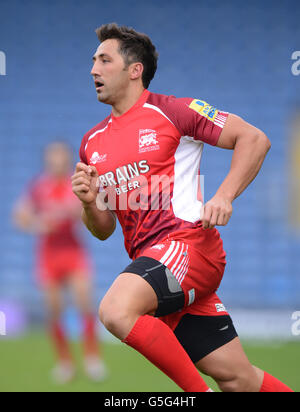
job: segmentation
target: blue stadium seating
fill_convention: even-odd
[[[230,226],[221,230],[228,257],[228,265],[224,281],[219,293],[225,303],[233,307],[267,308],[280,307],[299,309],[300,295],[300,237],[288,229],[286,184],[287,178],[288,121],[292,106],[299,102],[300,78],[291,75],[291,53],[299,48],[300,28],[300,5],[297,0],[264,2],[212,1],[138,1],[54,0],[50,2],[12,0],[1,2],[0,29],[0,47],[7,55],[7,76],[0,76],[0,174],[2,186],[0,196],[1,233],[0,238],[0,298],[18,299],[26,303],[32,312],[38,312],[40,299],[33,277],[33,239],[18,232],[12,225],[11,212],[14,203],[30,179],[41,170],[43,147],[51,140],[61,136],[68,140],[76,153],[84,133],[107,115],[110,109],[97,103],[89,73],[91,68],[91,57],[98,44],[94,29],[103,23],[113,21],[132,26],[151,35],[160,53],[159,70],[149,90],[180,96],[200,97],[223,109],[240,115],[266,132],[273,145],[262,172],[250,188],[235,203],[235,210]],[[116,276],[129,261],[125,253],[120,228],[106,243],[100,243],[83,233],[95,261],[96,271],[95,281],[96,300],[100,298]],[[213,195],[229,167],[231,153],[206,147],[201,171],[206,177],[206,199]]]

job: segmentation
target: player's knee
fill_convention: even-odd
[[[221,381],[217,381],[218,385],[222,392],[233,392],[237,393],[246,392],[252,392],[252,388],[253,384],[251,376],[249,373],[241,371],[237,374],[231,377],[232,378],[227,380]]]
[[[119,325],[121,321],[121,317],[119,312],[118,314],[114,309],[115,308],[109,308],[109,306],[101,303],[99,309],[99,314],[100,320],[103,324],[107,330],[114,334]]]
[[[127,334],[126,325],[130,323],[130,313],[126,309],[121,307],[118,305],[108,302],[104,299],[101,303],[99,309],[99,316],[100,320],[108,331],[110,331],[112,334],[121,339],[125,338],[124,333]]]
[[[117,321],[115,312],[113,307],[105,302],[105,298],[100,304],[99,309],[99,316],[100,320],[106,328],[106,329],[110,330]]]
[[[233,378],[233,379],[226,381],[217,381],[219,387],[222,392],[239,392],[240,387],[240,383],[238,379],[237,378]]]

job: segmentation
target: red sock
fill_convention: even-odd
[[[84,325],[83,330],[83,335],[84,351],[86,356],[99,356],[99,347],[96,335],[96,331],[95,330],[96,324],[95,319],[93,315],[85,315],[83,321]]]
[[[271,392],[275,393],[276,392],[293,392],[292,390],[276,378],[265,372],[263,384],[261,389],[260,392]]]
[[[209,388],[200,375],[198,371],[170,328],[160,320],[150,316],[146,315],[139,318],[128,336],[124,342],[138,351],[176,383],[180,387],[186,392],[207,392]]]
[[[50,326],[50,331],[51,337],[53,341],[55,349],[58,355],[59,360],[62,361],[66,361],[70,362],[72,361],[72,357],[68,343],[64,332],[62,327],[58,321],[54,322],[52,322]]]

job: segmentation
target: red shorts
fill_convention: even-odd
[[[88,277],[91,272],[91,262],[85,250],[77,248],[45,249],[38,253],[37,266],[37,271],[38,282],[43,286],[50,284],[61,284],[68,280],[71,276],[81,276]]]
[[[158,261],[168,268],[175,277],[183,290],[185,297],[185,301],[184,308],[194,305],[195,308],[201,302],[205,302],[206,298],[214,296],[221,282],[224,272],[226,264],[225,259],[225,255],[222,247],[218,247],[219,251],[209,256],[204,254],[195,247],[196,243],[172,239],[168,239],[143,251],[140,257],[148,257]],[[216,301],[214,304],[221,303]]]

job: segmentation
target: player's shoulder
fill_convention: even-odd
[[[177,97],[173,95],[167,95],[155,93],[150,93],[144,106],[146,108],[155,110],[160,113],[168,119],[175,127],[181,134],[184,133],[185,126],[184,125],[188,119],[189,121],[192,114],[189,107],[193,100],[193,98],[185,97]]]
[[[175,108],[173,107],[184,105],[188,103],[189,105],[193,100],[193,98],[187,97],[177,97],[173,95],[168,95],[150,92],[147,99],[146,104],[148,104],[159,107],[170,108]]]
[[[110,122],[111,120],[111,115],[109,115],[103,120],[87,132],[83,137],[80,148],[79,153],[81,161],[87,164],[88,164],[85,151],[88,143],[97,133],[104,131]]]
[[[146,105],[152,105],[170,112],[175,111],[175,113],[180,114],[186,115],[186,113],[196,114],[204,115],[214,107],[201,98],[187,97],[177,97],[173,95],[167,95],[155,93],[150,92],[147,99]]]
[[[111,115],[109,115],[103,120],[95,126],[92,128],[87,132],[85,134],[83,138],[83,140],[87,140],[93,136],[96,133],[100,131],[101,131],[106,128],[108,124],[111,120]]]

